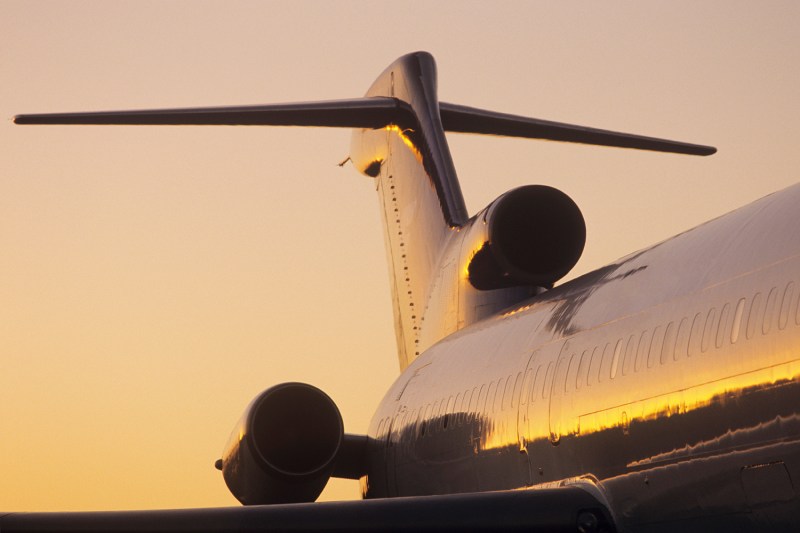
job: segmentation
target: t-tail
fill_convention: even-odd
[[[429,53],[419,52],[400,57],[379,76],[362,99],[249,106],[25,115],[15,117],[16,124],[247,125],[353,127],[351,160],[359,171],[374,179],[381,207],[392,286],[392,296],[400,369],[404,369],[427,347],[454,332],[548,288],[569,271],[579,259],[585,240],[585,224],[578,208],[564,193],[543,185],[526,186],[507,192],[470,219],[467,212],[445,137],[445,131],[530,138],[707,156],[717,151],[711,147],[608,131],[487,111],[438,101],[435,62]]]

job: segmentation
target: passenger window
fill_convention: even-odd
[[[501,409],[504,410],[509,409],[512,401],[513,392],[514,384],[514,375],[509,375],[506,380],[505,391],[503,395]]]
[[[395,432],[398,436],[398,440],[403,431],[405,427],[407,418],[408,418],[409,414],[408,412],[403,412],[402,414],[398,415],[397,420],[397,424],[395,428]]]
[[[460,411],[460,415],[458,418],[458,422],[459,426],[462,425],[468,421],[470,414],[470,409],[471,397],[473,390],[467,389],[464,394],[462,398],[462,402]]]
[[[653,331],[653,334],[651,340],[647,364],[648,368],[652,368],[660,355],[661,348],[663,343],[663,332],[661,326],[656,326]]]
[[[520,397],[520,405],[527,405],[527,400],[530,394],[530,389],[532,385],[533,375],[533,369],[526,369],[525,376]]]
[[[618,370],[619,361],[622,349],[622,339],[619,339],[616,344],[614,350],[613,357],[611,363],[610,374],[610,378],[613,379],[615,378]]]
[[[753,298],[749,311],[746,332],[746,337],[749,341],[755,334],[757,326],[760,322],[760,315],[761,311],[762,297],[760,293],[756,293]]]
[[[711,308],[707,315],[702,339],[701,346],[701,351],[704,353],[710,348],[713,335],[716,331],[717,320],[715,308]]]
[[[495,394],[493,406],[493,412],[499,412],[502,408],[502,401],[504,393],[504,387],[506,382],[506,378],[501,378],[496,389]]]
[[[397,430],[397,425],[399,414],[395,414],[395,417],[388,417],[385,424],[384,431],[387,435],[387,439],[391,440],[392,436]]]
[[[636,352],[637,340],[635,335],[630,335],[630,336],[626,345],[625,353],[622,368],[622,376],[630,374],[633,368],[634,362],[636,356]]]
[[[505,383],[503,389],[498,389],[498,400],[500,403],[499,410],[504,410],[508,407],[508,403],[510,399],[511,390],[513,385],[511,380],[511,376],[509,376],[505,379]]]
[[[544,378],[544,373],[542,370],[542,366],[541,364],[537,366],[537,368],[534,383],[533,388],[532,386],[531,402],[534,402],[539,394],[538,390],[539,391],[542,386],[542,382]]]
[[[468,412],[471,416],[476,413],[478,400],[478,390],[477,385],[472,391],[469,403]]]
[[[796,306],[795,317],[795,323],[796,325],[800,325],[800,298],[798,298],[797,307]]]
[[[513,375],[509,375],[506,382],[505,392],[503,398],[503,409],[509,409],[513,400],[513,392],[515,383],[515,379]]]
[[[699,353],[701,343],[703,318],[702,314],[698,312],[693,319],[689,336],[687,351],[687,355],[690,357]]]
[[[735,345],[739,337],[741,326],[742,318],[746,300],[742,297],[738,302],[734,314],[733,321],[731,329],[730,342]]]
[[[613,345],[610,343],[606,343],[603,349],[601,361],[598,370],[597,379],[598,383],[602,382],[606,376],[610,374],[608,370],[610,366],[610,363],[613,351]]]
[[[563,375],[566,361],[563,357],[559,357],[556,363],[550,384],[548,388],[548,393],[553,396],[563,394],[562,392],[563,386],[560,386],[560,380]]]
[[[638,372],[644,366],[649,349],[650,342],[650,338],[648,330],[644,330],[641,335],[638,345],[637,352],[635,367],[635,372]]]
[[[777,288],[773,287],[770,291],[767,297],[764,313],[764,317],[762,329],[762,333],[765,335],[770,332],[774,314],[776,295],[777,297]]]
[[[670,359],[672,359],[675,347],[675,329],[674,322],[670,322],[665,329],[660,358],[660,364],[665,364]]]
[[[673,355],[673,359],[677,362],[681,355],[687,356],[688,352],[689,328],[688,318],[684,317],[683,316],[678,326],[675,338],[675,346]]]
[[[726,336],[728,321],[730,313],[730,306],[727,302],[721,310],[720,315],[715,344],[717,348],[721,348],[724,342]]]
[[[603,357],[603,350],[599,346],[595,346],[592,350],[592,356],[589,360],[589,372],[586,373],[586,384],[590,386],[594,382],[597,377],[597,374],[600,370],[600,361]]]
[[[520,388],[522,387],[523,377],[523,373],[519,372],[516,377],[513,388],[510,403],[511,408],[515,408],[517,404],[517,400],[520,396]]]
[[[545,375],[544,384],[542,391],[542,399],[546,399],[551,387],[553,372],[553,363],[552,361],[547,365],[547,370]]]
[[[496,394],[497,386],[497,382],[493,381],[490,384],[488,391],[486,405],[486,414],[488,415],[494,408],[494,402]]]
[[[481,387],[479,394],[478,402],[476,406],[476,415],[480,416],[481,414],[485,412],[485,408],[487,393],[487,387],[484,383]]]
[[[451,396],[448,402],[448,408],[445,421],[445,430],[449,427],[453,427],[457,424],[458,412],[458,408],[460,400],[460,392],[455,398],[455,399]]]
[[[581,388],[581,383],[586,379],[589,364],[590,354],[589,350],[584,350],[581,356],[575,381],[575,386],[576,390]]]
[[[574,384],[575,380],[575,375],[577,372],[577,366],[578,366],[576,354],[574,352],[570,357],[569,361],[565,375],[564,386],[564,392],[566,393],[568,390],[568,384]]]
[[[429,426],[429,430],[431,434],[435,433],[436,429],[441,426],[441,412],[443,408],[442,404],[444,403],[444,400],[438,400],[434,402],[432,411],[431,422]]]
[[[793,299],[794,288],[794,284],[790,281],[787,285],[784,292],[780,312],[778,325],[780,330],[784,330],[788,322],[792,297]]]
[[[442,428],[446,430],[451,422],[453,413],[454,401],[452,396],[450,396],[444,409],[441,417],[442,421]]]

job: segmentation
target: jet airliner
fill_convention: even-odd
[[[467,213],[444,132],[500,135],[705,156],[715,153],[711,147],[527,118],[437,101],[436,65],[430,55],[421,51],[397,59],[378,78],[361,99],[279,105],[28,115],[16,116],[17,124],[155,124],[317,126],[353,128],[350,159],[357,170],[374,181],[381,212],[389,268],[400,374],[377,408],[366,436],[345,433],[341,415],[332,399],[311,384],[285,383],[270,387],[250,402],[216,464],[233,495],[245,506],[236,508],[96,513],[10,513],[0,517],[0,531],[89,531],[195,531],[506,530],[595,532],[796,530],[800,525],[800,187],[793,186],[570,281],[556,284],[576,263],[585,245],[585,222],[577,205],[564,193],[546,185],[525,185],[505,193],[472,217]],[[361,480],[362,501],[313,503],[331,476]]]

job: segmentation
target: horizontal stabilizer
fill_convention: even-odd
[[[280,126],[308,126],[358,128],[380,128],[398,120],[404,105],[398,99],[382,97],[366,97],[354,99],[265,105],[116,111],[17,115],[13,121],[17,124],[62,124],[66,125],[81,124],[104,125],[257,125]]]
[[[592,128],[512,115],[441,102],[439,108],[444,131],[540,139],[596,145],[695,155],[710,155],[716,153],[716,148],[712,147]]]
[[[236,125],[307,126],[357,128],[381,128],[391,124],[414,128],[414,119],[409,105],[395,98],[385,97],[364,97],[354,99],[263,105],[116,111],[17,115],[13,121],[17,124],[53,124],[68,125],[81,124],[104,125]],[[717,151],[712,147],[561,123],[484,110],[470,107],[440,102],[440,116],[444,131],[528,138],[695,155],[711,155]]]

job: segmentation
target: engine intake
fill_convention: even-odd
[[[483,245],[470,260],[468,269],[469,279],[473,286],[481,290],[488,290],[521,285],[550,286],[572,269],[582,254],[586,237],[586,229],[583,217],[577,205],[564,193],[551,187],[540,185],[528,185],[510,191],[499,197],[477,219],[483,218],[485,233]]]
[[[226,484],[235,497],[244,505],[283,503],[312,502],[318,497],[334,470],[336,459],[344,439],[343,424],[340,412],[330,397],[316,387],[301,383],[285,383],[270,388],[260,394],[250,403],[230,437],[220,464]]]

